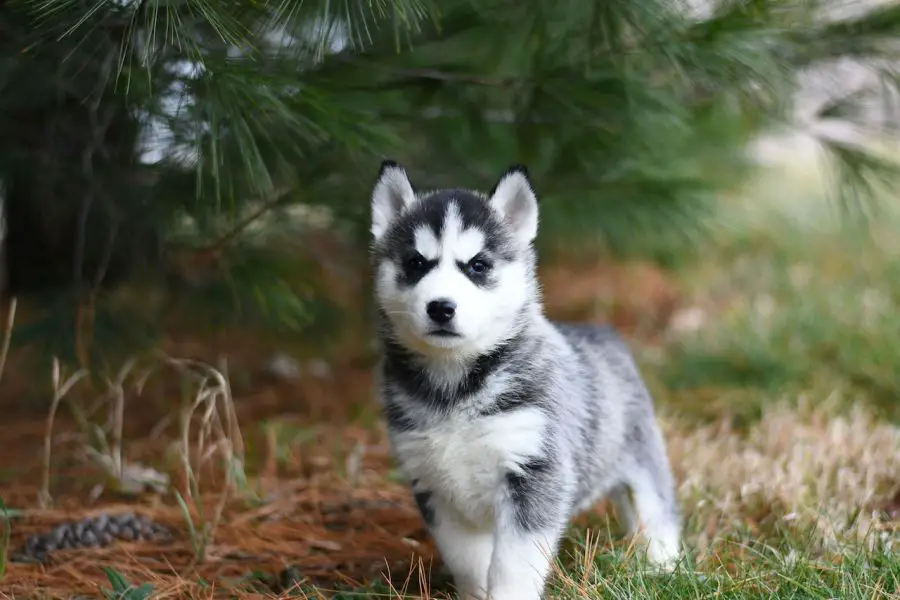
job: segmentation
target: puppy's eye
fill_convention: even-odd
[[[489,270],[490,266],[488,262],[482,258],[476,257],[471,260],[468,265],[468,270],[472,273],[477,275],[481,275],[485,273]]]
[[[407,256],[404,262],[407,269],[414,270],[418,270],[424,267],[426,262],[423,256],[417,252],[414,252]]]

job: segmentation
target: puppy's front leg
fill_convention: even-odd
[[[442,559],[452,575],[460,600],[485,600],[488,583],[488,573],[493,553],[493,537],[491,529],[476,528],[460,519],[455,513],[428,492],[420,489],[414,495],[430,532],[436,543]]]
[[[495,514],[494,546],[488,577],[489,600],[537,600],[541,598],[568,519],[563,482],[556,465],[545,459],[534,459],[507,477],[507,488],[498,503]]]

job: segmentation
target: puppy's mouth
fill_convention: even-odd
[[[460,334],[450,330],[444,329],[437,329],[430,331],[428,335],[436,337],[442,337],[446,338],[461,337]]]

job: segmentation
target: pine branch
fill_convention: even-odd
[[[264,200],[259,203],[257,208],[237,223],[228,231],[213,242],[197,252],[198,255],[214,256],[226,246],[234,241],[251,225],[273,209],[283,203],[285,197],[297,188],[285,186],[275,190]]]
[[[465,180],[484,185],[503,161],[525,160],[548,191],[548,221],[564,230],[573,223],[584,231],[626,245],[616,227],[699,237],[707,224],[709,200],[735,183],[746,167],[741,145],[766,127],[788,124],[799,72],[848,56],[883,69],[882,86],[896,88],[883,61],[894,58],[900,36],[900,14],[894,5],[821,21],[822,4],[767,0],[731,0],[715,3],[708,15],[683,15],[665,0],[592,2],[575,0],[553,7],[502,0],[378,0],[364,4],[347,0],[287,0],[277,3],[188,1],[176,4],[146,0],[136,3],[30,0],[29,6],[44,16],[38,33],[28,33],[27,40],[51,38],[95,72],[100,36],[116,31],[116,77],[100,86],[130,110],[165,124],[165,137],[190,159],[182,162],[173,151],[158,164],[160,179],[154,186],[153,217],[167,223],[186,212],[196,219],[202,235],[216,232],[225,213],[235,225],[211,248],[231,247],[248,225],[285,200],[279,193],[298,186],[304,197],[327,205],[341,222],[363,230],[365,182],[353,175],[383,154],[393,154],[443,183]],[[61,75],[41,91],[63,84],[77,98],[89,97],[97,79],[77,77],[69,64],[59,59]],[[862,92],[831,101],[819,118],[852,118],[870,95]],[[28,59],[51,48],[41,44],[28,52]],[[850,181],[866,169],[844,169]],[[834,160],[854,160],[845,151]]]
[[[94,169],[95,154],[102,151],[103,143],[115,113],[115,108],[111,106],[101,106],[108,83],[112,75],[115,55],[110,51],[105,58],[100,70],[100,77],[88,106],[88,113],[91,136],[81,156],[81,167],[84,180],[89,184],[82,200],[77,222],[75,246],[73,257],[73,282],[79,289],[84,286],[84,260],[85,238],[87,234],[87,221],[98,192]],[[103,262],[109,262],[107,257]]]

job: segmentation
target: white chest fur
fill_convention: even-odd
[[[502,491],[507,473],[517,471],[522,463],[539,453],[546,424],[545,416],[537,409],[527,409],[472,420],[461,415],[451,417],[430,428],[401,433],[395,440],[396,452],[401,468],[410,480],[419,480],[419,489],[433,493],[435,500],[444,503],[474,525],[484,525],[491,520],[496,499]]]

